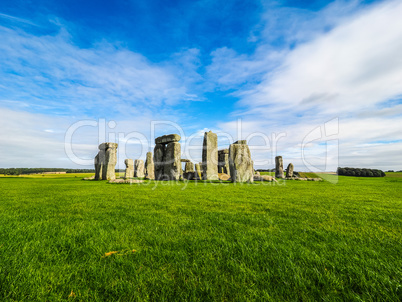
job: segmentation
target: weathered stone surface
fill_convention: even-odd
[[[286,177],[293,177],[293,175],[294,167],[292,163],[289,163],[288,167],[287,165],[286,173]]]
[[[94,163],[95,167],[95,180],[101,180],[102,178],[103,170],[105,163],[105,150],[100,150],[96,156],[95,157]]]
[[[154,163],[155,179],[160,180],[164,179],[164,169],[165,165],[164,163],[165,159],[166,147],[164,144],[156,144],[154,150]]]
[[[199,177],[196,179],[202,179],[201,165],[198,163],[199,164],[195,164],[196,177],[197,176]]]
[[[165,177],[169,180],[179,180],[180,177],[182,173],[181,162],[181,147],[180,143],[176,142],[167,143],[165,155],[164,172]]]
[[[184,179],[193,180],[198,178],[195,171],[194,166],[195,165],[191,162],[186,162],[184,171],[183,176]]]
[[[184,173],[185,172],[195,172],[194,168],[194,164],[191,162],[186,162],[185,167]]]
[[[126,159],[125,162],[126,167],[125,174],[124,178],[130,178],[134,177],[134,161],[131,159]]]
[[[229,148],[229,159],[231,182],[253,182],[254,178],[253,177],[253,168],[250,151],[248,145],[244,144],[231,144]]]
[[[236,144],[240,144],[247,145],[247,141],[245,140],[239,140],[233,143]]]
[[[283,165],[283,161],[282,156],[276,156],[275,159],[275,177],[278,178],[284,178]]]
[[[295,180],[302,181],[322,181],[322,179],[320,178],[303,178],[297,177],[299,178],[294,178]]]
[[[218,164],[217,135],[211,131],[204,133],[204,137],[202,155],[202,160],[203,176],[202,174],[204,180],[218,180]]]
[[[127,183],[131,184],[136,183],[143,183],[144,181],[145,180],[129,179],[113,179],[115,180],[110,180],[109,183],[115,183],[120,184]]]
[[[255,171],[254,175],[258,175],[259,177],[260,173],[259,171]]]
[[[101,179],[106,180],[112,180],[116,178],[115,173],[115,166],[117,162],[117,158],[116,151],[119,144],[113,143],[103,143],[99,145],[99,150],[100,150],[95,158],[95,179],[97,180]]]
[[[152,152],[147,152],[146,160],[145,165],[145,176],[147,179],[151,179],[151,180],[155,179],[155,169]]]
[[[184,163],[190,162],[192,162],[188,159],[181,159],[181,162],[186,162]]]
[[[181,138],[180,135],[176,134],[170,134],[168,135],[164,135],[155,139],[155,143],[158,144],[167,144],[173,142],[179,142]]]
[[[224,173],[229,175],[230,176],[229,157],[229,149],[218,150],[218,173]]]
[[[142,178],[145,177],[145,170],[144,161],[139,159],[136,159],[134,162],[134,177]]]
[[[117,143],[106,142],[101,144],[100,144],[98,148],[100,149],[98,150],[105,150],[105,152],[108,148],[112,148],[117,149],[118,145]]]
[[[230,180],[230,175],[229,175],[225,173],[218,173],[218,175],[219,179],[225,181]]]
[[[266,175],[254,175],[254,180],[257,181],[268,181],[270,182],[274,180],[272,176]]]

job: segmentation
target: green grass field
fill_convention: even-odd
[[[391,173],[382,178],[339,177],[339,183],[296,181],[246,185],[223,183],[176,183],[110,184],[104,181],[81,181],[86,175],[56,175],[17,177],[0,177],[0,301],[281,301],[401,301],[402,295],[402,174]]]

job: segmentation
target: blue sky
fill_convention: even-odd
[[[0,122],[1,128],[0,167],[76,167],[80,166],[65,154],[65,137],[69,127],[80,121],[114,121],[116,127],[106,129],[120,144],[119,167],[123,168],[124,158],[145,158],[144,152],[152,149],[151,122],[164,120],[176,123],[184,133],[182,144],[183,156],[200,161],[200,150],[186,151],[192,143],[186,137],[199,136],[192,144],[198,145],[204,131],[211,130],[221,133],[219,147],[227,147],[231,140],[224,137],[228,133],[233,139],[248,138],[257,168],[273,167],[273,156],[283,155],[287,164],[291,160],[299,170],[314,167],[327,170],[338,165],[402,170],[401,152],[402,148],[402,20],[402,4],[398,1],[66,1],[5,1],[0,3]],[[74,135],[72,149],[79,158],[93,159],[100,139],[96,127],[87,126],[79,129]],[[155,135],[178,132],[173,125],[157,126]],[[318,128],[323,131],[307,145],[305,138]],[[329,124],[337,129],[331,137],[322,134]],[[131,132],[140,132],[144,137],[128,139]],[[274,145],[273,134],[286,134]],[[264,149],[264,137],[272,143]],[[239,119],[242,124],[242,133],[238,135]],[[326,142],[337,141],[336,145]]]

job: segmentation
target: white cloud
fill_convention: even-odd
[[[253,108],[263,107],[268,105],[288,108],[295,113],[312,108],[326,114],[342,114],[377,105],[402,93],[401,81],[402,77],[402,62],[399,57],[402,50],[402,3],[393,1],[385,4],[375,6],[352,17],[329,32],[311,41],[299,46],[289,53],[280,67],[274,72],[267,75],[265,80],[254,89],[243,93],[243,104]]]
[[[258,131],[261,135],[250,140],[254,162],[262,164],[256,168],[273,167],[273,157],[278,154],[283,155],[285,164],[292,160],[296,170],[305,170],[301,152],[303,140],[314,129],[335,118],[339,118],[339,157],[325,152],[336,150],[333,144],[326,149],[325,138],[306,144],[306,155],[309,161],[321,168],[328,156],[332,164],[339,160],[339,165],[393,169],[402,169],[401,149],[402,131],[401,115],[402,75],[402,2],[390,1],[361,8],[356,1],[346,3],[338,1],[318,12],[282,9],[276,20],[271,19],[274,13],[268,8],[262,22],[266,30],[251,33],[250,41],[259,44],[253,54],[242,54],[225,46],[211,53],[212,64],[207,66],[204,78],[198,71],[201,66],[199,49],[186,49],[171,56],[171,61],[154,64],[141,55],[105,42],[84,50],[73,44],[68,32],[62,29],[56,36],[35,36],[22,31],[0,27],[2,42],[0,46],[1,106],[0,111],[1,139],[4,143],[0,149],[8,157],[0,159],[0,165],[32,166],[73,167],[72,162],[66,157],[64,149],[64,135],[69,126],[84,117],[112,117],[118,125],[106,133],[121,133],[119,167],[124,169],[123,158],[142,158],[153,145],[149,134],[151,121],[160,119],[173,121],[184,126],[184,131],[196,132],[204,126],[195,118],[184,117],[183,111],[172,110],[172,106],[185,102],[204,99],[196,93],[202,87],[207,91],[219,90],[230,91],[240,99],[236,112],[229,112],[235,121],[216,124],[214,132],[225,131],[235,140],[250,137]],[[73,141],[75,154],[91,160],[97,151],[98,130],[87,127],[79,130]],[[201,142],[199,138],[190,154],[195,162],[201,158]],[[177,132],[174,126],[157,128],[157,135]],[[264,149],[264,134],[272,144],[281,132],[287,135]],[[242,134],[238,137],[236,120],[242,116]],[[219,142],[221,147],[227,147],[230,141],[221,134]],[[279,35],[272,32],[283,34],[283,45],[274,44]],[[288,15],[290,20],[278,29],[279,22]],[[192,143],[183,137],[182,151]],[[54,114],[60,117],[24,112],[20,110]],[[140,131],[143,136],[131,137],[133,131]]]
[[[105,41],[86,49],[80,48],[72,43],[70,33],[62,27],[57,35],[43,35],[37,36],[18,29],[13,29],[0,26],[0,35],[2,42],[0,46],[0,74],[2,81],[0,88],[2,98],[1,102],[28,103],[31,111],[46,112],[50,114],[100,116],[127,115],[142,112],[151,112],[157,108],[162,111],[167,107],[185,101],[198,100],[197,96],[193,91],[189,91],[185,83],[175,75],[175,66],[166,64],[154,64],[141,55],[124,48],[116,46]],[[197,51],[187,51],[195,61]],[[186,68],[193,69],[188,58]]]
[[[258,131],[269,135],[273,132],[282,132],[288,135],[278,143],[278,153],[302,166],[302,162],[300,146],[303,139],[311,130],[334,118],[340,118],[339,147],[339,165],[392,168],[402,168],[402,161],[397,153],[401,153],[398,141],[402,139],[401,105],[402,85],[402,25],[402,3],[398,1],[388,1],[350,13],[350,9],[336,17],[335,12],[341,12],[340,6],[332,6],[318,13],[318,20],[330,16],[331,20],[327,22],[334,26],[328,31],[307,30],[307,35],[300,38],[299,30],[292,36],[284,39],[304,42],[297,44],[292,50],[283,53],[277,68],[270,70],[269,65],[259,84],[244,87],[233,93],[240,98],[239,109],[235,114],[243,117],[244,135]],[[232,50],[225,50],[235,62],[240,61],[252,70],[257,62],[264,62],[260,55],[253,62],[253,54],[244,61],[244,55],[236,55]],[[231,59],[226,62],[228,72],[221,80],[238,77],[238,72],[230,65]],[[235,122],[219,124],[221,129],[227,129],[234,132]],[[255,158],[265,158],[269,152],[256,151]],[[309,149],[313,157],[315,153],[320,154],[322,145],[315,144],[316,151]],[[314,27],[317,21],[312,19],[310,26]],[[390,142],[379,145],[374,142],[379,141]],[[303,25],[304,30],[308,24],[307,20]],[[217,66],[210,66],[213,71]],[[265,57],[270,58],[270,52]],[[270,43],[268,38],[265,43]]]

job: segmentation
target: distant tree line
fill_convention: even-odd
[[[356,168],[345,167],[345,168],[338,167],[337,172],[338,175],[350,176],[365,177],[384,177],[385,173],[381,170],[376,169]]]
[[[76,173],[93,173],[96,171],[93,169],[75,169],[55,168],[0,168],[0,174],[8,175],[12,175],[33,174],[38,174],[46,172],[57,172]]]

